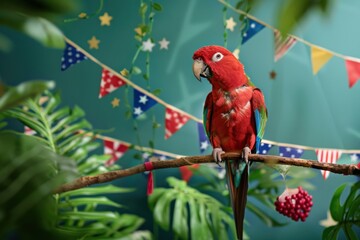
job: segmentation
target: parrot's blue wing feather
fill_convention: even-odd
[[[210,92],[207,97],[204,105],[203,112],[203,123],[205,130],[205,131],[210,142],[211,142],[211,128],[212,110],[212,93]]]
[[[258,98],[263,98],[261,91],[255,87],[254,92],[257,91],[257,94],[254,94],[254,98],[256,98],[252,100],[257,102],[257,104],[253,104],[255,105],[253,109],[254,113],[255,122],[256,130],[256,145],[255,143],[256,151],[258,151],[259,150],[261,141],[262,140],[264,135],[265,127],[267,120],[267,111],[264,105],[260,104],[258,104],[264,102],[260,100],[263,100]]]

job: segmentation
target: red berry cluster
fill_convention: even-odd
[[[312,197],[308,192],[304,190],[300,186],[296,189],[285,189],[284,193],[279,196],[275,202],[276,211],[290,218],[295,221],[300,220],[304,222],[308,216],[312,206],[313,206]]]

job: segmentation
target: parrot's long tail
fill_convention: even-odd
[[[239,160],[229,161],[229,159],[226,163],[226,169],[227,173],[228,185],[234,215],[237,234],[237,239],[242,240],[243,238],[243,227],[245,211],[246,204],[247,200],[248,182],[249,169],[249,165],[241,162],[239,166]]]

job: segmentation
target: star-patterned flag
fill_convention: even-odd
[[[157,101],[145,94],[141,92],[136,89],[134,89],[134,93],[133,112],[133,117],[136,118],[143,113],[149,109],[156,104],[157,104]]]
[[[336,162],[340,157],[341,155],[341,151],[337,150],[321,149],[316,149],[316,153],[318,161],[322,163],[336,163]],[[328,177],[330,172],[329,171],[321,170],[321,173],[324,179],[326,180]]]
[[[251,38],[265,27],[265,26],[249,18],[248,27],[245,32],[242,33],[242,44],[243,44],[249,40]]]
[[[27,135],[35,135],[36,133],[37,132],[27,126],[24,126],[24,134]]]
[[[258,151],[257,150],[257,154],[260,154],[265,155],[269,152],[272,147],[272,144],[263,143],[263,141],[260,145],[260,147]]]
[[[74,64],[81,62],[83,60],[87,59],[87,58],[84,54],[68,43],[67,42],[64,51],[63,56],[61,60],[61,70],[63,71],[65,70]]]
[[[171,136],[183,126],[189,119],[189,117],[174,110],[167,107],[166,109],[165,120],[165,139],[167,139]]]
[[[284,39],[280,32],[278,31],[274,31],[275,47],[275,54],[274,59],[276,63],[280,58],[281,58],[295,45],[296,41],[296,39],[290,36],[289,36]]]
[[[359,162],[360,162],[360,153],[352,153],[354,154],[350,154],[350,158],[351,164],[355,164]]]
[[[296,158],[300,158],[304,152],[304,150],[299,148],[295,148],[279,146],[279,155],[283,157]]]
[[[204,127],[202,123],[197,123],[198,129],[199,140],[200,148],[200,152],[202,153],[208,148],[210,144],[209,145],[209,141],[205,133],[205,131]]]
[[[125,81],[110,71],[104,68],[102,71],[102,76],[101,80],[100,89],[99,98],[101,98],[117,89],[118,88],[126,84]]]
[[[110,159],[104,164],[108,166],[114,164],[118,159],[122,157],[125,152],[127,151],[129,146],[122,143],[123,142],[112,140],[104,140],[104,153],[110,155],[111,155]]]

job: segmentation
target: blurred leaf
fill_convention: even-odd
[[[52,17],[52,15],[64,14],[73,10],[76,8],[76,2],[69,0],[56,1],[50,0],[44,0],[40,1],[34,0],[2,0],[0,3],[0,8],[2,11],[21,12],[29,15],[36,16]]]
[[[57,48],[61,49],[65,47],[65,42],[64,37],[62,33],[54,24],[47,20],[43,18],[37,17],[38,18],[32,17],[34,18],[28,18],[24,23],[22,27],[22,31],[26,34],[43,44],[44,46],[48,47]]]
[[[94,204],[99,205],[104,205],[111,206],[119,208],[122,207],[121,205],[110,200],[106,197],[93,197],[89,198],[79,197],[81,198],[77,198],[66,200],[61,201],[58,206],[61,208],[72,207],[76,207],[84,205]]]
[[[13,47],[13,45],[10,39],[4,35],[2,34],[0,34],[0,51],[5,52],[7,53],[11,51]],[[1,96],[1,92],[0,94]]]
[[[330,207],[330,212],[333,219],[337,221],[337,225],[326,228],[323,232],[322,236],[324,240],[331,239],[338,239],[338,235],[340,230],[342,229],[347,239],[358,239],[354,231],[353,227],[359,228],[360,224],[360,207],[359,209],[360,201],[360,180],[351,186],[350,191],[343,205],[341,205],[340,200],[346,187],[348,186],[348,184],[344,184],[337,188],[331,200]]]
[[[64,37],[61,31],[52,23],[46,19],[41,17],[29,16],[23,14],[17,13],[11,13],[1,14],[3,12],[0,12],[0,20],[0,24],[5,25],[12,28],[22,32],[32,38],[43,44],[44,46],[48,47],[59,48],[61,49],[65,47],[65,42]]]
[[[324,240],[336,240],[339,238],[337,237],[339,232],[341,228],[338,226],[332,226],[327,228],[323,231],[322,238]]]
[[[146,3],[141,3],[140,10],[139,8],[139,13],[141,17],[145,16],[145,15],[147,11],[148,7]]]
[[[47,82],[41,81],[28,81],[30,82],[26,82],[22,83],[15,87],[10,87],[1,95],[0,96],[0,112],[11,107],[13,107],[19,104],[30,97],[33,97],[43,92],[47,89],[52,89],[55,85],[55,83],[51,81]]]
[[[304,19],[307,13],[314,9],[319,8],[322,12],[326,12],[329,8],[331,0],[319,0],[321,1],[305,0],[300,1],[296,0],[287,0],[285,2],[280,10],[277,26],[278,30],[284,35],[290,33],[293,29],[300,21]]]
[[[152,5],[154,9],[155,10],[160,12],[161,10],[162,12],[162,5],[158,3],[154,2]]]
[[[348,184],[344,184],[337,188],[331,200],[330,207],[331,214],[332,218],[336,221],[340,221],[342,218],[344,209],[342,207],[340,203],[340,198],[343,192],[347,185]]]
[[[133,66],[131,70],[131,74],[136,75],[142,74],[140,73],[142,72],[140,68],[136,66]]]
[[[56,187],[65,182],[71,181],[77,176],[76,167],[72,160],[57,155],[30,136],[20,135],[12,133],[0,133],[0,163],[2,167],[0,170],[0,239],[6,239],[3,234],[7,234],[10,229],[18,233],[17,236],[22,239],[39,239],[43,237],[50,239],[67,239],[65,235],[58,232],[54,228],[56,201],[52,196],[52,192]]]
[[[151,92],[156,96],[159,96],[161,92],[161,89],[156,89]]]
[[[70,192],[61,193],[61,197],[75,196],[94,195],[114,194],[122,193],[126,193],[134,191],[135,189],[126,188],[122,188],[112,185],[108,185],[110,184],[102,186],[94,187],[90,187],[74,190]]]

